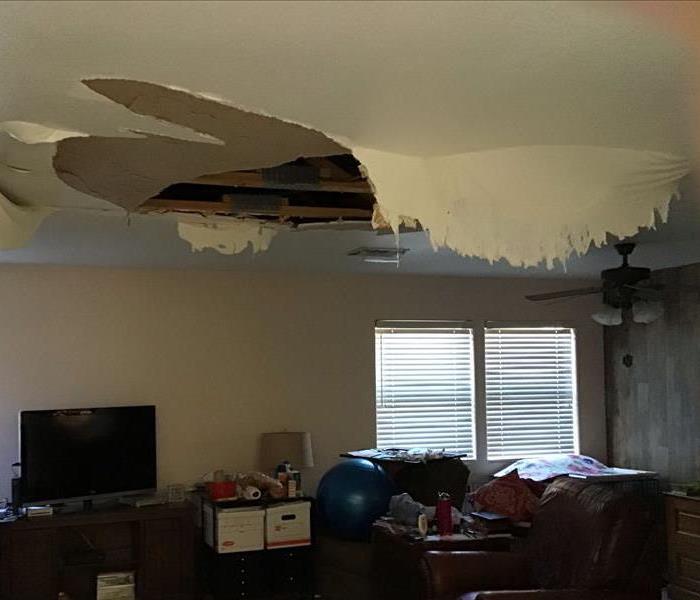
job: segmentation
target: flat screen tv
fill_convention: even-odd
[[[20,499],[23,504],[40,504],[118,496],[151,491],[157,486],[155,406],[130,406],[123,407],[20,411],[20,457],[22,473],[20,487]]]

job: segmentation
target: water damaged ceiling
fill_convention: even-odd
[[[0,4],[0,220],[0,261],[227,266],[255,265],[339,267],[353,247],[400,245],[408,249],[400,268],[420,272],[524,274],[549,268],[552,274],[590,275],[608,258],[603,250],[572,258],[615,237],[633,236],[642,228],[661,227],[640,237],[660,264],[693,259],[697,229],[687,233],[688,219],[698,217],[692,193],[677,200],[670,225],[665,225],[670,203],[690,169],[691,141],[688,137],[686,52],[678,40],[612,4],[519,2],[411,3],[7,2]],[[684,251],[668,252],[669,244],[683,244]]]

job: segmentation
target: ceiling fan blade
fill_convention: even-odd
[[[656,300],[661,298],[665,286],[661,285],[650,285],[646,286],[632,285],[625,285],[624,288],[634,291],[635,296],[645,299]]]
[[[580,296],[594,294],[602,292],[603,288],[600,286],[581,288],[538,294],[524,296],[526,299],[532,301],[541,301],[562,298]]]

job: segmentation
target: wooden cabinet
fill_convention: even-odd
[[[309,511],[313,505],[313,500],[308,497],[280,500],[265,499],[252,501],[236,500],[212,502],[205,494],[195,497],[199,503],[199,522],[202,526],[201,552],[199,556],[203,578],[202,582],[206,590],[214,600],[290,600],[307,599],[314,597],[314,563],[313,538]],[[226,509],[255,509],[255,514],[264,515],[270,525],[270,518],[286,519],[278,509],[284,505],[284,513],[293,512],[292,505],[300,509],[296,514],[309,516],[308,531],[295,530],[295,535],[311,538],[308,545],[281,548],[231,552],[219,552],[214,549],[219,547],[220,539],[234,541],[235,537],[220,538],[220,528],[229,529],[222,524],[222,513],[226,514]],[[259,536],[253,535],[252,542],[264,541],[266,524],[261,517],[259,524],[260,530],[255,529],[255,520],[251,524]],[[271,509],[265,514],[260,508]],[[249,538],[245,547],[251,547]],[[299,517],[300,522],[308,522]]]
[[[124,570],[135,571],[138,600],[189,600],[193,598],[194,538],[193,509],[190,503],[139,508],[125,507],[107,511],[100,510],[26,520],[0,525],[0,600],[56,600],[60,592],[65,592],[74,600],[95,600],[97,573]]]
[[[670,592],[672,600],[700,600],[700,498],[678,496],[666,494],[666,518],[668,553],[669,557]]]
[[[314,576],[313,551],[311,547],[290,548],[275,550],[267,550],[228,554],[217,554],[206,546],[203,551],[205,577],[207,590],[215,600],[294,600],[312,598],[314,594]]]

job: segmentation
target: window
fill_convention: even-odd
[[[575,335],[571,328],[485,328],[486,415],[487,455],[489,460],[522,458],[544,454],[578,452],[576,408]]]
[[[376,368],[376,419],[378,447],[430,447],[465,453],[469,459],[492,460],[512,460],[553,453],[578,453],[576,354],[575,330],[561,326],[469,326],[462,322],[382,322],[377,323],[375,331]],[[474,344],[474,331],[478,334],[476,348]]]
[[[379,322],[375,330],[377,447],[430,447],[462,452],[474,459],[474,430],[473,339],[472,330],[459,323],[401,323]]]

